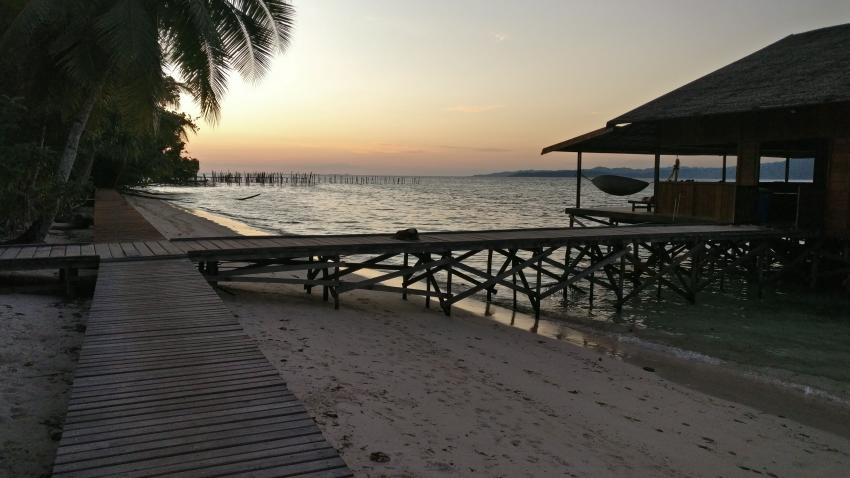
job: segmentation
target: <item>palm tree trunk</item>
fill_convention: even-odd
[[[75,180],[78,184],[82,185],[86,183],[90,178],[97,151],[93,151],[91,154],[84,158],[83,161],[78,169],[78,174]]]
[[[80,142],[82,135],[85,130],[93,108],[100,94],[100,87],[99,85],[93,89],[72,123],[70,131],[59,164],[59,176],[63,183],[67,183],[76,160]]]
[[[87,99],[72,122],[68,137],[58,166],[58,176],[63,185],[67,184],[75,163],[82,135],[85,130],[95,104],[99,98],[103,82],[102,81],[92,88]],[[56,201],[54,206],[47,210],[39,219],[37,235],[38,239],[43,242],[47,237],[49,230],[59,211],[62,200],[61,195]]]

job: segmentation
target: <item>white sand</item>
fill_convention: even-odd
[[[425,311],[421,300],[401,301],[398,296],[361,291],[345,294],[340,311],[321,301],[320,295],[306,296],[297,287],[252,285],[226,288],[221,295],[288,382],[294,393],[304,400],[328,438],[341,450],[345,459],[358,476],[845,476],[850,468],[850,442],[845,438],[683,387],[637,367],[571,344],[538,336],[459,310],[449,319],[434,309]],[[160,217],[154,205],[146,216],[161,230],[189,231],[207,220],[171,212]],[[391,460],[380,464],[369,458],[376,451],[387,455]]]
[[[86,302],[65,302],[55,296],[4,292],[0,293],[0,321],[2,325],[0,336],[0,462],[0,477],[29,477],[48,476],[57,446],[77,356],[83,337],[82,330],[88,306]]]

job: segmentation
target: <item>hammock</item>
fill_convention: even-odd
[[[618,196],[626,196],[638,193],[646,188],[649,184],[648,182],[628,177],[612,175],[600,175],[589,179],[598,189],[608,194]]]

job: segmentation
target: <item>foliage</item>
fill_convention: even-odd
[[[57,155],[55,151],[36,142],[31,138],[27,138],[32,126],[27,120],[29,112],[19,99],[14,99],[0,94],[0,169],[2,176],[0,183],[0,241],[12,239],[24,232],[43,210],[56,202],[56,197],[66,192],[69,198],[79,197],[79,189],[73,185],[66,187],[56,178],[56,169]]]
[[[97,187],[114,187],[124,185],[138,185],[152,183],[185,183],[194,178],[199,168],[199,161],[188,156],[186,152],[187,133],[196,131],[197,127],[188,115],[161,109],[158,118],[158,125],[156,129],[140,134],[121,121],[120,115],[113,113],[106,116],[104,124],[93,129],[90,140],[85,144],[86,154],[93,155],[93,164],[92,178]]]
[[[275,53],[285,48],[292,28],[293,9],[285,0],[2,0],[0,10],[0,94],[18,98],[20,108],[4,109],[7,120],[29,126],[4,137],[0,147],[9,149],[0,161],[9,174],[0,177],[2,191],[12,191],[17,180],[39,183],[25,194],[32,202],[13,223],[17,224],[40,209],[42,227],[51,223],[60,202],[55,195],[77,189],[88,180],[91,171],[99,184],[116,185],[175,179],[197,172],[198,163],[185,154],[185,131],[195,129],[191,118],[172,112],[181,91],[193,96],[207,120],[217,120],[229,72],[235,70],[251,81],[265,74]],[[76,185],[53,186],[54,181],[65,182],[71,173]],[[54,200],[41,201],[34,198],[52,195]],[[180,84],[169,75],[171,70],[180,77]],[[45,173],[51,164],[59,173]],[[77,165],[78,152],[86,160]]]
[[[165,94],[167,87],[166,65],[178,72],[186,89],[194,98],[207,118],[213,120],[220,114],[220,101],[225,91],[228,72],[233,69],[249,80],[257,79],[267,71],[274,53],[288,45],[294,11],[286,0],[179,0],[175,1],[127,0],[29,0],[3,35],[2,47],[27,59],[35,48],[39,56],[47,56],[62,76],[62,81],[77,87],[83,95],[102,83],[105,93],[122,103],[130,112],[152,116]]]

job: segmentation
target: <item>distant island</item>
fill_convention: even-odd
[[[576,177],[576,170],[516,170],[474,175],[476,177],[501,177],[572,178]],[[617,168],[595,167],[583,170],[583,175],[590,177],[607,174],[638,178],[652,178],[654,173],[653,168]],[[680,179],[711,180],[720,180],[722,176],[722,167],[695,167],[681,166],[679,175]],[[811,180],[813,168],[813,159],[796,159],[791,161],[789,176],[791,180]],[[784,180],[785,166],[783,161],[761,164],[761,179],[768,180]],[[666,179],[670,174],[672,167],[662,167],[660,173],[661,179]],[[727,178],[731,179],[735,177],[735,167],[730,165],[727,169]]]

